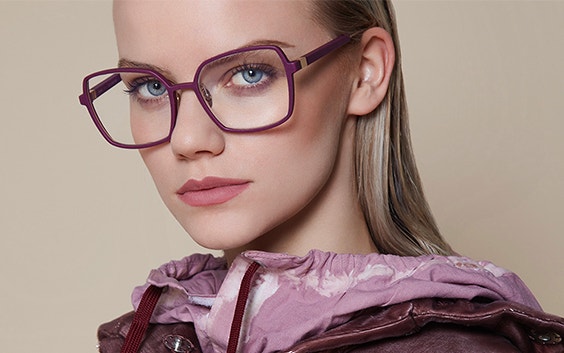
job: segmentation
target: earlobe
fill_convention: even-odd
[[[361,39],[358,65],[355,69],[355,76],[351,93],[351,98],[349,102],[348,113],[351,115],[361,116],[369,113],[375,109],[383,100],[387,92],[390,78],[395,62],[395,50],[393,41],[389,33],[382,28],[376,27],[366,30]]]

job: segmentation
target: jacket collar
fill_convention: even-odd
[[[253,279],[240,330],[240,341],[246,352],[268,352],[281,350],[308,337],[314,336],[349,320],[359,311],[376,306],[386,306],[420,298],[433,298],[473,299],[477,297],[493,300],[507,300],[521,303],[536,309],[540,308],[534,297],[517,276],[488,262],[475,261],[462,257],[427,256],[413,257],[373,254],[367,255],[335,254],[315,250],[303,257],[252,251],[243,253],[228,269],[224,259],[200,254],[166,264],[150,273],[148,283],[167,288],[153,315],[153,321],[161,323],[194,322],[204,352],[225,352],[242,279],[251,262],[259,263],[260,267]],[[146,286],[134,290],[133,301],[136,307]]]

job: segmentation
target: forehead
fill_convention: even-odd
[[[115,0],[114,5],[114,21],[120,57],[144,61],[162,61],[166,58],[172,61],[176,58],[186,60],[202,60],[225,51],[242,46],[247,43],[259,40],[275,40],[288,43],[292,46],[298,47],[302,45],[308,46],[308,42],[318,43],[328,38],[328,34],[311,19],[310,1],[288,0],[167,0],[160,1],[149,0]]]

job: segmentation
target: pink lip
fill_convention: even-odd
[[[234,198],[245,190],[250,185],[250,180],[230,179],[214,177],[207,177],[199,181],[192,179],[188,180],[177,192],[177,193],[182,201],[187,204],[194,207],[199,207],[215,205],[224,203]]]

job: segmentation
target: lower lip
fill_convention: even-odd
[[[249,183],[244,184],[230,185],[208,189],[195,191],[189,191],[179,195],[180,200],[189,205],[195,207],[200,207],[216,205],[226,203],[237,196],[249,187]]]

